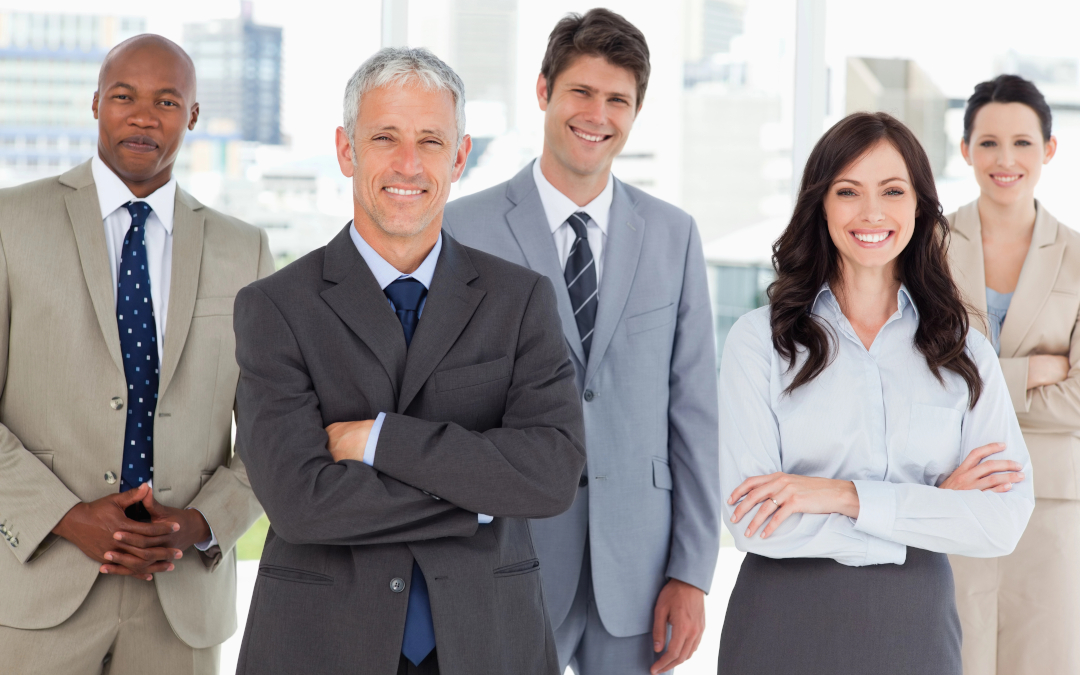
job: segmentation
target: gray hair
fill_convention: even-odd
[[[351,148],[357,119],[361,96],[373,89],[391,84],[402,85],[408,82],[416,83],[428,91],[447,91],[453,96],[457,129],[457,144],[462,142],[465,132],[465,102],[463,82],[454,70],[426,48],[387,47],[380,50],[363,63],[351,77],[346,87],[344,99],[344,126]]]

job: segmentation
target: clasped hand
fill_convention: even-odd
[[[175,567],[172,561],[182,558],[184,550],[211,537],[209,526],[197,510],[168,507],[155,503],[150,485],[144,484],[137,488],[93,501],[76,504],[61,520],[52,532],[72,542],[90,558],[101,564],[100,573],[131,576],[150,581],[154,573],[172,571]],[[125,508],[141,502],[152,519],[147,523],[130,520],[125,514]]]
[[[729,505],[738,504],[730,520],[736,524],[757,505],[761,505],[745,532],[745,537],[751,537],[769,520],[760,536],[766,539],[793,513],[842,514],[855,519],[859,517],[859,499],[854,483],[850,481],[804,476],[777,472],[772,474],[748,478],[734,490],[728,500]],[[945,481],[938,487],[942,489],[1008,492],[1013,484],[1024,480],[1023,467],[1013,460],[986,460],[988,456],[1004,451],[1004,444],[992,443],[973,450]]]
[[[334,423],[325,428],[328,435],[328,449],[336,462],[348,459],[363,461],[364,452],[370,432],[374,424],[374,420],[342,422]]]

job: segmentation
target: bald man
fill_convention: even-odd
[[[22,674],[217,673],[220,644],[236,630],[234,543],[261,514],[241,461],[233,456],[230,438],[237,374],[231,316],[237,290],[274,271],[265,232],[207,208],[178,187],[171,171],[186,132],[194,128],[199,116],[193,63],[178,45],[158,36],[142,35],[120,44],[105,57],[91,108],[99,126],[98,153],[89,161],[60,176],[0,191],[0,535],[9,553],[0,553],[0,671]]]

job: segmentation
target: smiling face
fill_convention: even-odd
[[[434,243],[438,236],[443,210],[452,185],[463,172],[471,141],[468,136],[458,145],[454,100],[448,90],[426,90],[412,82],[377,87],[361,96],[352,149],[343,128],[338,128],[338,160],[343,174],[352,178],[354,199],[354,221],[357,229],[369,242],[383,238],[412,238],[426,233]]]
[[[606,176],[614,159],[625,145],[637,114],[636,83],[633,73],[628,69],[613,65],[600,56],[581,55],[557,75],[550,91],[547,80],[541,75],[537,84],[537,95],[540,107],[545,113],[544,153],[551,156],[559,171],[576,176]]]
[[[860,158],[840,172],[831,184],[823,205],[831,238],[838,251],[842,274],[849,270],[884,268],[893,273],[897,258],[907,245],[913,234],[917,209],[917,196],[912,188],[908,169],[901,155],[891,143],[882,140]]]
[[[972,166],[983,196],[1000,205],[1006,206],[1034,200],[1034,188],[1040,179],[1042,166],[1051,160],[1056,150],[1056,137],[1044,143],[1039,117],[1031,107],[1018,102],[1002,103],[993,102],[985,105],[975,114],[969,142],[962,142],[961,148],[964,158]]]
[[[93,113],[99,124],[98,153],[103,162],[139,197],[145,197],[168,181],[186,131],[194,128],[199,111],[195,98],[195,75],[190,63],[175,45],[169,46],[152,35],[119,49],[106,59],[99,81],[99,91],[94,94]]]

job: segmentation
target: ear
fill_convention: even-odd
[[[466,134],[458,146],[456,157],[452,172],[452,177],[451,182],[457,182],[460,178],[466,165],[468,155],[471,151],[472,144],[470,135]]]
[[[92,109],[94,120],[99,119],[98,112],[99,96],[99,92],[95,91],[93,96],[92,105]]]
[[[972,164],[972,160],[970,156],[970,149],[968,144],[966,140],[962,139],[960,146],[962,156],[968,165],[971,166]]]
[[[198,120],[200,112],[200,108],[199,103],[195,102],[191,109],[188,127],[189,131],[194,129]]]
[[[335,138],[336,148],[336,158],[339,164],[339,167],[343,175],[351,178],[354,174],[355,169],[353,161],[353,155],[348,136],[344,128],[339,126],[336,130]]]
[[[1057,144],[1056,136],[1052,135],[1045,145],[1043,164],[1048,164],[1055,155],[1056,154]]]
[[[541,73],[538,77],[536,89],[537,98],[540,110],[546,112],[548,105],[550,94],[547,81],[544,75]]]

